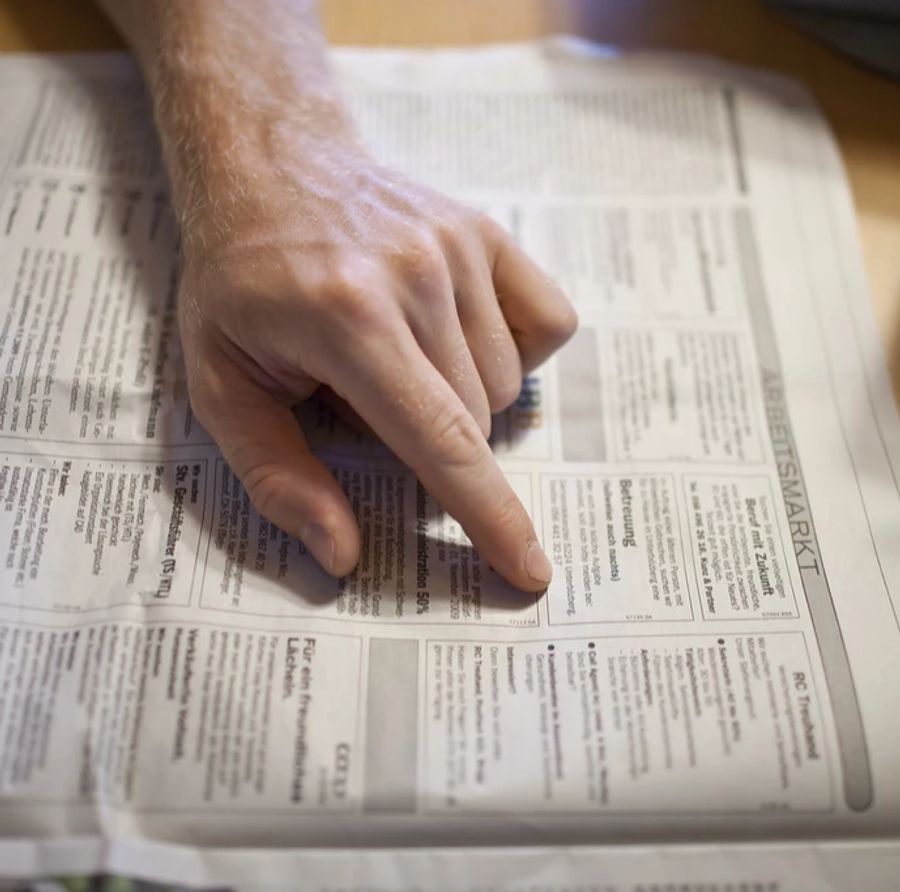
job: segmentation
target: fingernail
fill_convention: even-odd
[[[525,555],[525,568],[526,572],[532,579],[541,584],[546,585],[551,581],[553,569],[550,562],[537,540],[532,540],[528,546]]]
[[[301,538],[304,544],[324,569],[333,574],[335,550],[335,543],[333,538],[324,527],[313,523],[306,526]]]

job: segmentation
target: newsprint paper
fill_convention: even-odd
[[[17,878],[103,871],[171,882],[254,888],[704,890],[900,889],[900,432],[860,262],[851,203],[834,142],[805,90],[781,79],[688,57],[611,58],[583,43],[555,41],[472,52],[336,51],[334,62],[360,130],[381,160],[491,213],[560,282],[576,304],[582,325],[568,347],[525,382],[520,400],[493,425],[496,455],[534,520],[556,569],[547,593],[528,597],[505,586],[401,464],[312,404],[300,419],[348,494],[362,526],[362,559],[354,575],[336,582],[322,573],[299,543],[260,517],[188,407],[176,325],[177,235],[144,91],[128,57],[4,57],[0,71],[0,876]]]

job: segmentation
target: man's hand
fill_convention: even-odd
[[[426,488],[459,520],[482,555],[509,581],[526,590],[543,588],[551,574],[526,513],[497,466],[487,443],[491,414],[509,406],[519,394],[523,371],[539,363],[571,334],[576,320],[565,298],[492,221],[433,192],[384,172],[359,151],[330,145],[317,158],[285,156],[254,159],[252,186],[230,210],[233,220],[224,238],[216,233],[216,219],[194,218],[187,246],[180,310],[192,405],[262,514],[303,540],[326,570],[339,575],[350,571],[358,559],[360,537],[347,500],[328,470],[311,453],[289,408],[325,384],[350,405],[385,443],[415,471]]]
[[[150,79],[182,224],[185,263],[178,308],[192,405],[262,514],[302,540],[326,570],[339,576],[352,570],[359,557],[359,533],[347,499],[326,467],[312,454],[290,409],[325,384],[347,403],[417,475],[442,506],[458,519],[483,557],[512,584],[526,590],[541,590],[552,574],[528,516],[499,469],[487,443],[491,414],[509,406],[519,393],[523,373],[541,362],[573,333],[577,318],[565,297],[492,220],[381,168],[359,147],[339,103],[302,70],[310,51],[292,56],[308,33],[285,39],[300,26],[296,4],[264,1],[249,18],[237,3],[217,1],[218,16],[231,17],[223,35],[216,16],[203,16],[204,0],[171,1],[148,22],[160,32]],[[275,75],[267,51],[282,52]],[[215,57],[209,57],[210,31],[216,35]],[[169,17],[177,6],[177,31]]]

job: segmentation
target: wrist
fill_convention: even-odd
[[[205,206],[218,213],[221,202],[229,202],[247,186],[263,182],[267,172],[276,172],[283,167],[300,167],[327,153],[361,152],[355,130],[328,71],[324,42],[316,25],[312,0],[261,0],[245,6],[242,0],[149,0],[139,8],[144,19],[140,38],[133,36],[132,43],[137,51],[152,95],[156,120],[173,189],[173,203],[181,220],[190,219]]]
[[[265,202],[281,181],[316,179],[316,171],[328,167],[326,161],[344,155],[357,157],[364,154],[346,109],[333,93],[312,88],[301,91],[282,87],[277,90],[259,84],[251,71],[239,87],[215,70],[200,70],[192,61],[190,70],[159,93],[156,116],[173,189],[173,204],[182,224],[209,216],[247,213],[246,203]],[[166,95],[179,88],[178,104],[167,104]]]

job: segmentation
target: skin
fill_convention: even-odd
[[[379,165],[361,146],[331,80],[313,2],[297,0],[104,0],[106,10],[132,45],[148,82],[182,233],[184,266],[178,305],[192,410],[217,442],[260,513],[301,539],[326,571],[339,576],[351,571],[359,558],[360,536],[349,502],[326,467],[313,455],[290,409],[324,385],[343,401],[411,468],[439,503],[459,521],[483,557],[511,584],[529,592],[545,589],[552,572],[529,518],[495,462],[487,442],[492,414],[509,406],[519,394],[523,374],[538,365],[573,334],[578,320],[566,297],[514,244],[508,234],[486,217]]]

